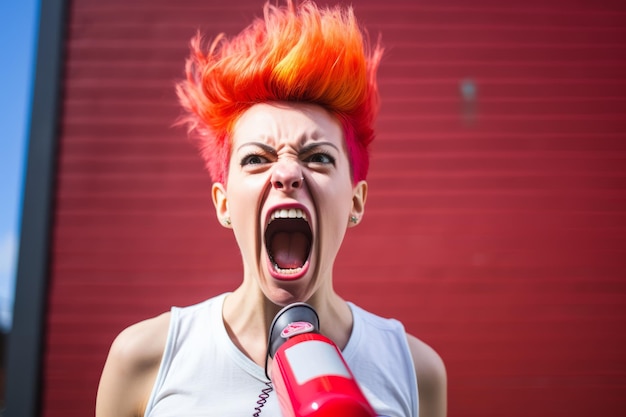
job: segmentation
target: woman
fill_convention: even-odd
[[[99,384],[96,416],[280,416],[278,403],[264,372],[268,329],[278,310],[292,302],[304,301],[316,308],[324,334],[337,344],[372,406],[380,416],[446,416],[446,373],[442,360],[429,346],[405,332],[400,322],[381,318],[345,301],[333,289],[333,265],[347,228],[357,226],[364,214],[367,191],[368,146],[373,138],[373,125],[377,107],[376,72],[382,51],[378,45],[371,50],[350,8],[321,9],[309,1],[297,7],[290,2],[284,7],[265,6],[264,15],[231,40],[220,37],[203,53],[199,36],[192,41],[192,54],[186,65],[187,79],[176,87],[187,116],[184,120],[199,142],[200,152],[214,181],[212,195],[217,217],[223,226],[232,229],[243,258],[243,280],[238,289],[190,307],[178,308],[125,329],[113,343]]]

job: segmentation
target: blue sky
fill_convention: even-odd
[[[16,1],[0,1],[0,49],[2,56],[0,67],[0,78],[3,82],[0,97],[0,126],[2,126],[0,137],[0,328],[6,331],[10,326],[11,321],[19,236],[19,226],[21,219],[21,208],[28,136],[33,87],[39,12],[39,0],[18,0]]]

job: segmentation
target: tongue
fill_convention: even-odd
[[[282,269],[293,269],[301,267],[305,263],[308,249],[308,238],[302,233],[279,232],[273,236],[271,244],[271,251],[274,262]]]

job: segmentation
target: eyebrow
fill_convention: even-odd
[[[299,153],[302,154],[306,154],[315,149],[318,148],[325,146],[329,146],[333,148],[339,153],[339,151],[338,147],[334,144],[330,142],[313,142],[313,143],[306,145],[302,147]]]
[[[314,142],[310,144],[304,146],[300,149],[299,154],[305,154],[317,148],[324,146],[329,146],[333,148],[339,153],[339,148],[334,144],[330,142]],[[272,147],[264,143],[260,142],[247,142],[238,147],[237,151],[249,146],[258,147],[264,150],[264,151],[273,155],[277,155],[277,151]]]
[[[237,152],[244,148],[249,146],[258,147],[264,150],[264,151],[273,155],[277,154],[276,150],[272,147],[264,143],[258,142],[248,142],[243,144],[237,148]]]

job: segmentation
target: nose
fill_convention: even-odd
[[[271,179],[272,186],[276,189],[288,192],[301,188],[303,185],[304,180],[300,166],[295,162],[289,162],[285,161],[277,164],[272,172]]]

